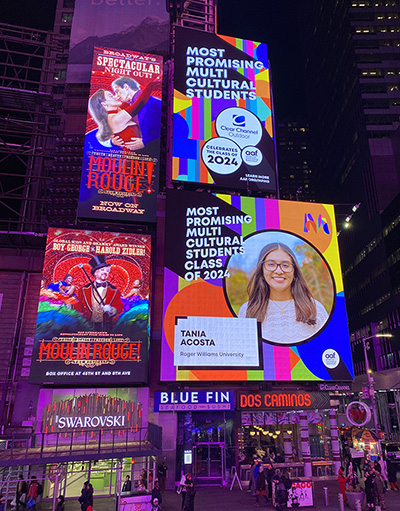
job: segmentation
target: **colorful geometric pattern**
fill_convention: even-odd
[[[243,61],[253,60],[263,64],[262,68],[233,67],[232,61],[225,77],[235,75],[246,78],[255,94],[254,99],[244,98],[239,99],[209,98],[203,96],[197,97],[189,97],[175,85],[173,107],[174,116],[173,129],[173,152],[172,179],[178,181],[214,184],[214,180],[201,158],[201,151],[205,142],[217,136],[215,121],[218,114],[226,108],[235,107],[240,107],[256,115],[272,140],[273,138],[273,128],[270,81],[267,50],[266,44],[232,37],[210,34],[210,47],[220,41],[221,46],[228,47],[224,55],[229,55],[229,48],[241,51]],[[174,74],[185,75],[186,62],[180,61],[176,57]],[[182,37],[182,43],[178,40],[177,47],[187,40],[184,35],[180,36],[186,30],[180,29],[177,33],[177,38]],[[246,184],[235,183],[234,187],[246,188]],[[273,167],[273,161],[268,162]]]

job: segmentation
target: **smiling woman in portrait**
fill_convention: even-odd
[[[261,251],[256,266],[250,278],[247,290],[248,292],[249,300],[241,306],[238,316],[242,318],[255,318],[262,324],[262,337],[266,340],[278,344],[286,345],[302,342],[314,336],[324,325],[328,319],[328,314],[322,304],[314,298],[301,271],[293,251],[285,244],[276,242],[267,244]]]

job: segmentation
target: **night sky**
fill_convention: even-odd
[[[219,31],[224,34],[267,43],[268,47],[271,70],[275,108],[275,113],[277,120],[288,120],[302,117],[305,111],[304,102],[302,67],[299,55],[299,31],[298,20],[299,0],[218,0],[218,17]],[[2,11],[2,22],[47,30],[52,30],[57,0],[14,0],[7,3],[7,7]]]

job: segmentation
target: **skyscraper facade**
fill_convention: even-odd
[[[400,90],[400,4],[394,0],[343,0],[322,2],[308,2],[304,14],[304,42],[306,94],[309,108],[317,199],[337,204],[344,280],[350,330],[353,341],[356,375],[366,372],[361,340],[382,332],[392,334],[392,338],[373,338],[373,349],[368,352],[372,367],[379,369],[399,368],[398,351],[400,316],[400,298],[399,289],[400,267],[398,258],[400,171],[399,162]]]

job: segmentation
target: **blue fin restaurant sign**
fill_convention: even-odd
[[[192,390],[190,391],[171,392],[159,391],[155,392],[154,401],[154,412],[181,411],[194,411],[217,410],[234,410],[234,391],[214,391],[210,390],[204,391],[196,391]]]

